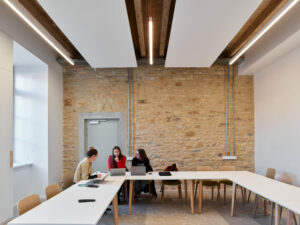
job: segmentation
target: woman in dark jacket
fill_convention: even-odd
[[[132,161],[132,166],[145,166],[146,168],[146,172],[153,171],[152,166],[151,168],[150,162],[146,154],[144,149],[138,149],[135,156]],[[135,188],[136,198],[141,192],[145,192],[145,193],[149,192],[149,185],[148,181],[135,181]],[[157,197],[157,193],[156,193],[154,181],[151,181],[150,186],[151,184],[151,189],[152,193],[151,194],[155,197]]]

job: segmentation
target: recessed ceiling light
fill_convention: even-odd
[[[152,17],[149,17],[149,53],[150,51],[149,56],[149,62],[151,66],[153,63],[153,28]]]

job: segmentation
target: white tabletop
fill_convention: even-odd
[[[177,172],[171,172],[171,176],[161,176],[160,177],[159,172],[152,172],[151,174],[147,173],[146,175],[142,176],[131,176],[130,172],[126,172],[126,180],[210,180],[214,180],[227,179],[233,171],[183,171],[179,171]]]
[[[158,172],[149,173],[143,176],[131,176],[129,172],[124,176],[107,177],[105,181],[101,184],[99,188],[94,188],[80,187],[76,184],[30,211],[8,223],[10,225],[35,225],[39,224],[48,225],[52,224],[59,225],[80,225],[78,224],[92,225],[97,224],[103,214],[115,195],[119,190],[125,179],[128,180],[216,180],[227,179],[284,207],[289,209],[294,212],[300,214],[300,188],[292,185],[285,184],[281,182],[267,178],[264,176],[245,171],[181,171],[179,172],[171,172],[172,176],[159,176]],[[96,199],[95,203],[78,203],[78,199],[83,199],[88,198]]]
[[[108,177],[100,184],[99,188],[80,187],[76,184],[52,198],[46,201],[37,207],[18,217],[14,220],[8,223],[8,225],[48,225],[52,224],[59,225],[96,225],[98,222],[120,188],[126,177]],[[78,203],[78,199],[96,199],[96,202]],[[87,181],[82,181],[80,183],[84,183]]]
[[[275,202],[282,200],[294,200],[292,201],[299,200],[300,202],[300,188],[296,186],[283,183],[276,180],[267,178],[258,174],[253,173],[245,171],[239,171],[230,174],[227,178],[251,191],[256,193]]]

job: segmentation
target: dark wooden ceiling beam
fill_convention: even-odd
[[[49,33],[51,35],[56,39],[58,43],[62,45],[65,49],[70,54],[72,58],[82,59],[82,57],[78,51],[64,34],[58,27],[37,1],[38,0],[18,0],[19,3],[37,20]]]
[[[160,56],[164,56],[165,54],[166,43],[167,35],[168,25],[170,12],[171,0],[163,0],[163,4],[161,28],[160,39],[159,54]]]
[[[227,58],[228,57],[233,57],[239,50],[243,48],[251,38],[253,38],[256,33],[273,17],[288,0],[264,0],[253,14],[242,28],[232,40],[226,48],[221,55],[221,57]]]
[[[144,24],[143,15],[142,0],[134,0],[134,4],[136,19],[138,34],[140,49],[141,56],[144,57],[146,56],[145,40],[144,31]]]

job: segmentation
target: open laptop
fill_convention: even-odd
[[[108,175],[108,173],[107,172],[103,173],[99,172],[96,172],[91,175],[94,175],[100,174],[102,175],[101,178],[95,178],[89,181],[87,184],[100,184],[104,179],[105,181],[105,179]]]
[[[125,176],[126,170],[125,168],[112,168],[110,171],[110,176]]]
[[[132,166],[131,169],[131,175],[146,175],[146,167],[144,166]]]

